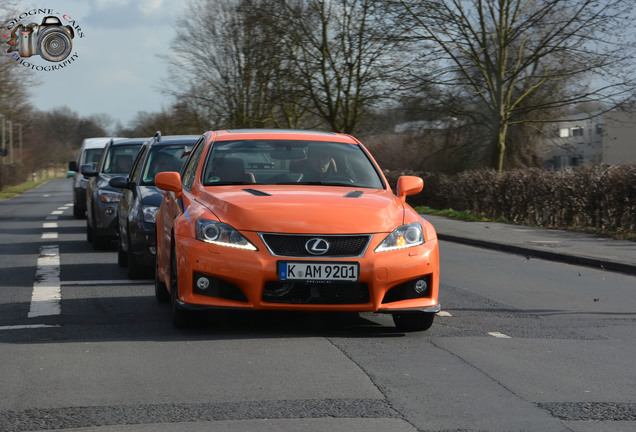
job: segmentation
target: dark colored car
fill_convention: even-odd
[[[110,140],[119,138],[117,137],[98,137],[96,138],[88,138],[84,139],[77,156],[76,160],[69,162],[69,176],[74,178],[73,183],[73,214],[77,219],[85,218],[86,210],[86,187],[88,183],[88,179],[79,172],[82,165],[96,165],[104,148]]]
[[[128,268],[128,276],[132,279],[140,278],[148,274],[150,270],[154,271],[156,254],[155,235],[155,216],[163,197],[162,191],[155,186],[154,176],[159,172],[168,171],[180,171],[188,153],[187,149],[193,146],[200,137],[196,135],[188,136],[162,136],[158,133],[143,144],[128,176],[124,177],[115,177],[110,180],[111,187],[122,190],[123,195],[118,205],[118,226],[119,230],[118,247],[118,264]]]
[[[88,165],[82,165],[79,170],[83,176],[89,179],[86,190],[87,226],[87,241],[92,242],[95,249],[105,248],[118,234],[117,225],[117,205],[122,196],[121,189],[110,186],[109,182],[112,177],[127,175],[130,170],[142,144],[148,138],[138,138],[134,139],[111,139],[104,148],[96,166]]]

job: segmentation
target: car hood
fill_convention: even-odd
[[[153,206],[159,206],[163,198],[162,191],[155,186],[144,186],[140,185],[138,188],[139,193],[141,197],[141,201],[142,205]]]
[[[298,186],[262,185],[254,185],[253,187],[217,186],[205,189],[198,199],[221,220],[237,229],[264,232],[341,234],[389,232],[404,222],[404,203],[390,191],[373,189],[340,187],[308,186],[299,190]]]

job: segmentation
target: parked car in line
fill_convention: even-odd
[[[427,330],[439,309],[439,257],[437,236],[434,227],[406,203],[406,197],[420,192],[424,186],[421,177],[401,176],[394,194],[380,168],[360,141],[348,135],[307,131],[263,130],[207,131],[196,144],[181,172],[163,172],[156,175],[155,184],[166,192],[156,216],[157,240],[156,296],[159,301],[169,301],[173,324],[177,327],[186,326],[193,311],[207,308],[303,311],[377,312],[391,314],[396,327],[404,331]]]
[[[158,132],[143,144],[128,176],[124,177],[114,177],[109,182],[111,187],[122,190],[123,195],[118,204],[117,210],[119,235],[118,240],[118,265],[128,268],[128,276],[132,279],[139,279],[155,269],[156,248],[155,241],[155,216],[163,197],[162,191],[155,186],[155,175],[160,172],[167,171],[180,171],[189,151],[194,145],[200,136],[196,135],[172,136],[163,136]]]
[[[83,176],[89,179],[86,190],[86,230],[87,240],[92,243],[95,249],[105,248],[117,235],[117,205],[122,195],[121,189],[111,187],[109,183],[110,179],[116,176],[127,175],[131,168],[134,160],[145,139],[140,137],[133,139],[111,139],[104,148],[96,166],[88,164],[80,166],[80,171]]]
[[[79,172],[81,166],[87,164],[96,165],[98,161],[103,149],[111,139],[119,139],[114,137],[97,137],[95,138],[87,138],[83,140],[76,160],[69,162],[69,176],[73,177],[73,213],[76,218],[80,219],[86,217],[86,187],[88,183],[88,179]]]

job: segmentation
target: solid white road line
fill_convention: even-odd
[[[83,280],[77,281],[65,281],[61,282],[62,285],[67,286],[79,286],[114,285],[145,285],[153,283],[155,279],[148,279],[144,280],[99,280],[87,281]]]
[[[40,250],[40,254],[37,263],[37,267],[36,274],[28,317],[31,318],[40,316],[55,315],[59,315],[61,311],[60,305],[61,295],[60,270],[60,264],[59,249],[57,245],[43,245]]]
[[[7,330],[15,330],[28,329],[49,328],[58,328],[62,326],[55,324],[56,325],[38,324],[34,324],[32,325],[24,325],[4,326],[0,326],[0,331]]]

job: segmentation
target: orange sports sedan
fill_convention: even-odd
[[[358,139],[344,134],[308,131],[255,129],[210,131],[204,134],[193,148],[181,172],[164,172],[156,175],[156,185],[163,190],[163,199],[156,217],[157,241],[156,296],[159,301],[170,301],[172,322],[177,327],[187,326],[191,312],[203,309],[246,309],[261,310],[366,312],[389,313],[400,331],[417,331],[429,329],[438,310],[439,270],[438,242],[435,228],[406,203],[406,197],[422,191],[423,183],[420,177],[404,176],[398,179],[395,194],[372,156]]]

